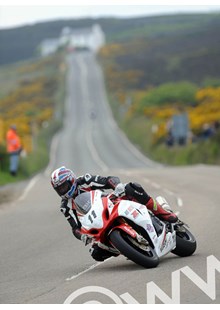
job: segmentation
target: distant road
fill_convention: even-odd
[[[220,229],[219,220],[220,216],[219,199],[220,167],[200,165],[189,167],[165,167],[152,161],[145,157],[136,149],[130,143],[118,129],[113,119],[107,102],[102,73],[93,55],[89,53],[71,54],[68,59],[68,67],[69,73],[67,83],[68,96],[66,102],[66,115],[63,129],[53,142],[50,165],[46,171],[35,178],[19,199],[9,204],[2,204],[0,210],[0,241],[1,249],[0,272],[0,303],[63,303],[70,294],[79,289],[89,286],[98,286],[109,290],[118,296],[129,293],[137,303],[147,303],[146,284],[152,281],[172,299],[171,280],[172,273],[188,265],[203,281],[207,282],[206,260],[211,254],[220,261],[220,248],[219,243]],[[108,175],[118,175],[124,183],[131,180],[140,182],[152,196],[164,195],[170,202],[176,212],[180,212],[181,219],[189,224],[198,241],[198,250],[192,257],[184,258],[179,258],[171,254],[164,258],[156,269],[146,270],[127,260],[123,257],[111,259],[98,265],[90,256],[86,247],[72,236],[70,228],[59,210],[60,199],[52,189],[50,183],[50,172],[61,164],[70,167],[79,175],[89,172],[93,174]],[[220,275],[217,271],[215,275],[216,285],[216,295],[213,300],[184,275],[181,276],[180,297],[181,303],[220,303]],[[90,300],[98,300],[105,303],[113,302],[110,298],[99,293],[91,293],[78,297],[74,302],[81,303]]]

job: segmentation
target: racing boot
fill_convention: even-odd
[[[160,220],[165,221],[172,223],[173,223],[177,222],[178,218],[176,214],[171,211],[170,207],[164,197],[158,196],[155,201],[153,198],[150,198],[150,199],[146,205],[148,209],[152,211],[154,215],[158,217]]]
[[[116,257],[119,255],[120,255],[120,253],[117,249],[110,247],[107,246],[99,242],[93,244],[89,251],[92,257],[97,261],[103,261],[113,256]]]

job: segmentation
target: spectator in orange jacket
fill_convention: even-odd
[[[17,133],[17,130],[16,125],[11,125],[10,128],[7,133],[6,137],[7,147],[7,151],[10,157],[10,164],[9,169],[12,176],[16,176],[17,174],[18,167],[19,161],[19,156],[22,148],[20,139]]]

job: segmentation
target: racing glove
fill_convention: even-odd
[[[125,188],[126,184],[120,183],[115,187],[115,189],[113,193],[113,195],[117,196],[115,197],[120,197],[125,196]]]
[[[92,238],[84,234],[81,235],[81,240],[85,245],[85,246],[92,242]]]
[[[108,188],[115,189],[118,184],[120,183],[120,179],[117,177],[113,176],[109,176],[106,178],[107,182],[106,184],[110,187]]]

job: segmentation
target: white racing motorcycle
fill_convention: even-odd
[[[81,232],[87,235],[95,242],[100,242],[108,247],[115,248],[123,255],[134,262],[146,268],[151,268],[156,267],[159,263],[159,259],[170,252],[182,257],[192,255],[196,249],[196,241],[194,237],[183,222],[179,220],[173,224],[159,220],[156,216],[143,205],[132,201],[121,198],[117,198],[111,194],[107,195],[98,189],[97,190],[80,194],[75,200],[79,221],[82,223]]]

